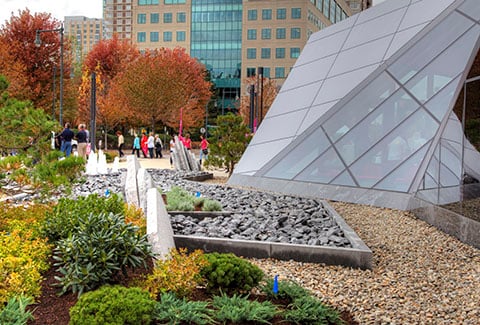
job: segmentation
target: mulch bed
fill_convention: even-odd
[[[42,294],[38,300],[38,303],[28,307],[29,310],[33,311],[34,320],[28,322],[29,325],[37,324],[46,325],[50,324],[61,325],[67,325],[70,319],[69,312],[70,308],[76,304],[78,298],[76,294],[70,292],[63,295],[59,296],[60,288],[53,285],[57,282],[54,277],[58,274],[53,266],[44,275],[44,280],[42,283]],[[150,263],[148,269],[142,267],[134,270],[129,270],[127,277],[120,275],[114,279],[114,282],[127,286],[131,281],[141,277],[149,273],[154,264]],[[199,288],[189,299],[199,301],[209,299],[210,296],[203,290]],[[354,318],[349,312],[345,311],[340,314],[346,324],[360,324],[352,319]],[[284,321],[280,316],[271,321],[271,324],[276,324],[289,325],[290,323]],[[265,296],[251,294],[249,297],[261,301],[265,300]],[[282,301],[272,301],[277,304],[282,304]]]

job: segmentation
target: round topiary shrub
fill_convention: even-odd
[[[132,324],[151,324],[156,303],[150,296],[149,293],[136,287],[128,288],[121,286],[112,286],[106,285],[94,291],[88,292],[82,295],[74,306],[70,310],[70,325],[119,324],[117,325]]]
[[[207,285],[207,289],[211,291],[221,291],[228,294],[243,293],[247,292],[259,284],[262,279],[264,274],[260,268],[246,260],[238,257],[231,253],[210,253],[205,255],[209,263],[207,266],[203,267],[200,274],[206,279]]]

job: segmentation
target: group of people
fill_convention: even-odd
[[[70,156],[72,152],[72,141],[74,138],[77,142],[77,152],[79,157],[86,159],[89,140],[89,133],[86,128],[85,124],[79,124],[78,128],[78,132],[75,134],[71,129],[71,125],[67,122],[64,127],[63,131],[58,135],[58,140],[60,144],[60,150],[64,153],[66,157]]]
[[[147,138],[146,132],[142,132],[141,139],[135,132],[134,136],[134,140],[132,150],[132,154],[136,154],[139,159],[140,155],[141,151],[144,157],[145,158],[163,158],[162,150],[163,144],[158,134],[153,135],[153,132],[150,132]],[[119,130],[116,134],[119,136],[118,141],[119,154],[120,158],[124,156],[123,150],[122,152],[124,141],[123,136]],[[118,134],[119,131],[121,135]]]
[[[208,148],[209,144],[206,138],[202,135],[200,135],[201,142],[200,145],[200,153],[199,160],[201,166],[202,161],[203,157],[206,161],[208,154]],[[178,138],[185,147],[189,152],[192,148],[192,142],[190,136],[191,135],[187,133],[185,137],[179,135]],[[175,136],[173,136],[169,143],[170,151],[170,163],[172,167],[173,165],[173,155],[175,151]]]

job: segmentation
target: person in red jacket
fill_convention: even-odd
[[[141,145],[141,149],[143,153],[145,159],[146,158],[147,158],[148,151],[148,147],[147,143],[148,141],[148,137],[147,137],[145,132],[142,132],[142,135],[140,143]]]

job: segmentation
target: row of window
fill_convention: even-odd
[[[338,22],[347,18],[348,16],[344,10],[339,5],[336,0],[310,0],[332,23],[334,23]]]
[[[275,58],[278,59],[284,59],[286,56],[286,49],[284,48],[276,48],[275,51]],[[270,59],[272,50],[271,48],[261,48],[261,59]],[[256,59],[257,57],[257,49],[255,48],[247,48],[247,59]],[[299,57],[300,53],[300,48],[296,47],[292,47],[294,48],[290,48],[290,58],[294,58],[295,59]]]
[[[186,41],[186,32],[184,31],[176,31],[176,41],[178,42],[182,42]],[[169,31],[164,31],[163,34],[163,41],[166,42],[172,42],[173,40],[173,32]],[[139,43],[143,43],[147,41],[147,33],[145,32],[138,32],[137,35],[137,42]],[[150,32],[150,42],[159,42],[160,40],[160,33],[158,32]]]
[[[287,9],[285,8],[278,8],[276,11],[276,19],[278,20],[282,20],[287,19]],[[273,13],[272,9],[261,9],[262,20],[272,20],[273,14]],[[258,19],[258,10],[256,9],[250,9],[247,13],[247,18],[249,21],[253,21]],[[301,8],[291,8],[290,15],[291,19],[301,19]]]
[[[295,27],[294,28],[290,28],[290,39],[300,39],[301,37],[301,28]],[[264,28],[262,29],[261,30],[261,39],[265,40],[266,39],[271,39],[272,37],[272,29],[270,28]],[[285,28],[279,28],[275,29],[276,39],[286,39],[287,29]],[[257,29],[248,29],[247,32],[247,39],[250,40],[256,40],[257,38]]]
[[[178,12],[176,15],[176,22],[179,23],[185,23],[186,21],[186,13],[184,12]],[[137,13],[137,23],[140,24],[146,24],[147,22],[147,14],[143,13],[139,13],[138,15]],[[150,23],[155,24],[160,22],[160,14],[158,13],[150,13]],[[173,21],[173,14],[171,13],[163,13],[163,23],[172,23]]]
[[[157,5],[159,4],[159,0],[138,0],[138,5]],[[164,4],[185,4],[186,2],[186,0],[164,0]]]
[[[285,67],[275,67],[274,70],[275,73],[273,77],[276,78],[285,78],[286,76],[285,71],[286,71]],[[268,78],[272,78],[271,73],[271,68],[269,67],[263,67],[263,73],[264,77]],[[248,68],[247,66],[247,77],[251,77],[256,75],[256,68]]]

